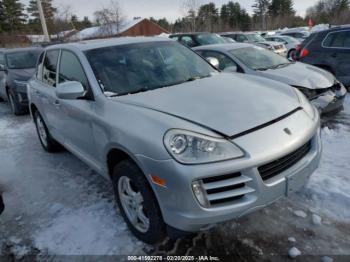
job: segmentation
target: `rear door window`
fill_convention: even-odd
[[[43,77],[42,81],[46,84],[55,87],[56,85],[57,65],[59,56],[59,50],[49,50],[51,51],[47,51],[46,54],[44,61],[43,68]]]

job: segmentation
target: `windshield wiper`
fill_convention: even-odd
[[[141,92],[145,92],[151,90],[147,87],[143,87],[143,88],[133,91],[126,92],[122,93],[118,93],[106,92],[104,93],[109,97],[117,97],[126,95],[139,93]]]

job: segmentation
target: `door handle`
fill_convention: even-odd
[[[57,100],[55,100],[54,103],[55,106],[58,107],[60,106],[60,102]]]
[[[331,57],[336,58],[338,56],[337,53],[333,53],[332,55],[331,53]]]

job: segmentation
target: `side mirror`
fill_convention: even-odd
[[[70,81],[62,83],[61,83],[56,86],[56,94],[59,99],[73,100],[81,98],[85,96],[86,95],[86,91],[81,83],[76,81]]]
[[[0,64],[0,71],[6,71],[6,69],[4,65]]]
[[[219,60],[217,58],[211,57],[207,57],[206,60],[213,66],[218,69],[220,64]]]
[[[238,67],[235,65],[228,67],[223,70],[223,72],[232,73],[236,73],[238,71]]]

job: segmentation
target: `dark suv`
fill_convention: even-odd
[[[39,56],[43,49],[41,48],[35,48],[21,48],[0,50],[0,100],[9,100],[12,112],[16,115],[19,115],[27,111],[28,104],[27,91],[27,83],[30,78],[34,75],[35,71],[36,64]]]
[[[334,74],[349,90],[350,84],[350,26],[345,27],[336,27],[311,34],[301,45],[297,54],[297,59],[302,62],[317,66],[327,70]]]

